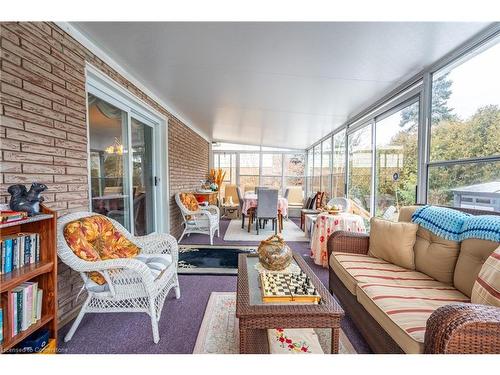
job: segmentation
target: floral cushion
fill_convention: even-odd
[[[180,193],[179,197],[181,202],[189,211],[193,211],[194,212],[199,210],[199,205],[197,200],[195,196],[191,193]]]
[[[140,253],[141,249],[129,240],[113,226],[110,220],[101,215],[96,215],[69,222],[64,229],[64,237],[69,246],[78,257],[87,261],[94,261],[121,258],[127,258],[134,257]],[[99,272],[90,272],[89,277],[98,284],[102,285],[106,283],[104,278]]]

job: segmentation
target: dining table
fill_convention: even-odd
[[[256,193],[248,192],[243,196],[242,214],[246,216],[248,215],[248,210],[251,208],[257,207],[258,201],[258,197]],[[278,210],[285,218],[288,213],[288,200],[283,197],[278,197]]]
[[[326,212],[318,213],[315,224],[314,231],[312,232],[311,249],[310,255],[314,262],[316,264],[326,268],[328,267],[328,253],[327,244],[329,236],[336,231],[344,231],[358,233],[366,233],[366,227],[363,218],[360,216],[355,214],[344,212],[333,214]]]

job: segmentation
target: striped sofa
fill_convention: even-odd
[[[496,307],[471,303],[472,290],[483,264],[500,245],[495,242],[476,239],[465,240],[461,243],[445,240],[420,227],[414,247],[415,269],[410,270],[369,255],[369,235],[346,232],[336,232],[331,235],[328,242],[330,272],[330,291],[337,296],[346,312],[354,322],[374,352],[379,353],[500,353],[500,308]],[[411,206],[400,209],[399,221],[409,222],[417,206]]]

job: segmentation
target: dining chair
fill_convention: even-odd
[[[258,191],[259,190],[267,190],[271,188],[263,186],[262,186],[258,186],[254,188],[256,189],[254,190],[257,195]]]
[[[258,199],[257,206],[255,210],[251,215],[255,218],[256,228],[257,235],[259,233],[259,229],[261,224],[261,220],[271,220],[273,224],[273,228],[276,233],[282,230],[282,223],[281,216],[278,210],[278,190],[270,189],[258,189]],[[251,218],[249,221],[249,232],[250,230],[252,220]]]
[[[310,214],[316,214],[320,212],[320,208],[322,207],[324,198],[325,192],[322,192],[318,191],[318,192],[314,194],[314,196],[310,202],[309,207],[301,209],[301,229],[304,229],[305,221],[305,215]]]
[[[224,205],[228,205],[229,204],[231,199],[232,199],[234,205],[238,205],[239,203],[239,197],[237,193],[237,189],[238,189],[237,185],[233,184],[228,184],[226,185],[225,186],[224,195],[224,199],[223,203]]]
[[[304,192],[301,186],[291,186],[286,188],[285,192],[284,197],[288,202],[288,217],[300,217],[300,211],[304,206]]]
[[[236,189],[239,202],[240,210],[242,221],[242,223],[241,228],[244,229],[245,214],[243,211],[244,200],[242,192],[240,187],[238,185],[237,189]]]

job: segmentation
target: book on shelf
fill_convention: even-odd
[[[8,223],[23,220],[27,218],[27,213],[25,212],[16,211],[8,210],[0,210],[0,224]]]
[[[0,343],[3,342],[3,310],[0,306]]]
[[[15,235],[7,236],[1,240],[0,255],[0,274],[9,273],[16,269],[29,264],[33,264],[40,261],[40,237],[38,233],[19,233]]]
[[[26,330],[32,325],[41,319],[42,307],[43,290],[39,289],[37,282],[25,282],[12,290],[9,301],[12,311],[10,324],[13,337],[14,336]]]

